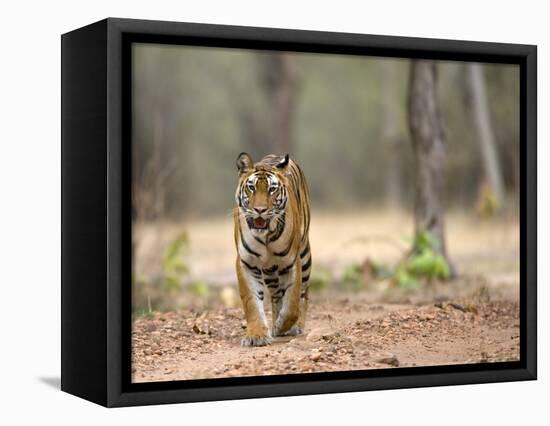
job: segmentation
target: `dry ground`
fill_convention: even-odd
[[[305,335],[295,338],[277,338],[271,346],[258,348],[243,348],[238,344],[244,332],[243,314],[240,308],[222,308],[199,311],[186,310],[178,312],[158,313],[135,320],[133,331],[133,380],[137,382],[160,381],[347,370],[351,370],[508,361],[519,359],[519,307],[515,301],[487,301],[475,300],[419,305],[372,304],[347,298],[312,304]]]
[[[244,333],[242,309],[224,307],[217,295],[228,289],[236,293],[234,266],[235,254],[230,217],[213,220],[199,220],[188,223],[138,224],[134,230],[137,275],[151,276],[158,267],[165,245],[184,229],[190,235],[191,247],[185,260],[190,269],[189,281],[202,280],[211,287],[211,298],[198,304],[189,299],[189,293],[170,294],[167,306],[173,311],[135,318],[133,330],[133,378],[136,382],[328,371],[519,360],[519,230],[517,218],[513,216],[484,220],[458,212],[449,212],[446,216],[448,251],[461,276],[461,281],[434,288],[406,292],[386,287],[384,283],[370,283],[356,293],[333,292],[334,284],[327,290],[313,295],[304,337],[276,339],[271,346],[262,348],[241,348],[239,342]],[[318,212],[314,215],[310,235],[315,267],[329,271],[335,282],[350,263],[360,263],[368,258],[391,265],[401,257],[408,244],[401,238],[412,233],[412,220],[409,214],[392,211],[356,211],[347,213],[329,214]]]

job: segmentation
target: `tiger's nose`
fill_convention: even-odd
[[[254,210],[259,214],[261,214],[267,211],[267,208],[263,207],[255,207]]]

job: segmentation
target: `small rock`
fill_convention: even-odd
[[[211,331],[208,327],[203,329],[203,328],[200,327],[195,323],[192,328],[193,330],[196,334],[205,335],[211,335],[212,332]]]
[[[390,365],[396,367],[400,366],[399,365],[399,361],[396,355],[391,353],[386,353],[382,354],[379,354],[375,359],[376,362]]]
[[[315,362],[319,361],[321,357],[321,353],[316,352],[311,355],[311,360]]]
[[[453,302],[450,302],[448,305],[462,312],[467,312],[467,309],[461,304]]]

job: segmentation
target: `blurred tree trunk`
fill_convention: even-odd
[[[437,67],[435,62],[423,60],[413,60],[410,68],[408,102],[408,117],[409,127],[415,158],[415,231],[417,235],[422,232],[428,231],[437,241],[436,251],[445,258],[450,266],[451,264],[447,256],[444,227],[444,216],[443,197],[445,164],[446,160],[445,137],[440,110],[437,87]]]
[[[140,78],[136,78],[133,83],[135,111],[132,125],[133,145],[132,153],[133,157],[132,172],[133,195],[132,211],[135,221],[155,221],[165,219],[168,214],[180,215],[187,206],[175,206],[174,202],[185,198],[188,191],[191,161],[187,160],[190,147],[181,142],[186,136],[187,123],[184,121],[191,102],[188,97],[179,96],[181,89],[174,85],[173,75],[180,75],[182,72],[180,59],[176,56],[160,50],[150,52],[140,72]]]
[[[399,119],[396,106],[397,90],[396,62],[388,60],[384,60],[380,62],[380,68],[382,87],[382,137],[383,141],[388,147],[388,153],[386,175],[386,196],[388,204],[392,207],[399,207],[402,201],[401,180],[401,170],[400,151],[402,142],[400,138],[398,124]]]
[[[269,126],[270,144],[272,153],[278,154],[282,154],[290,152],[292,147],[292,125],[294,114],[297,83],[298,81],[296,68],[294,63],[294,59],[290,54],[274,52],[263,54],[259,57],[259,69],[261,82],[267,96],[270,111],[269,112],[270,122]]]
[[[251,157],[257,160],[262,154],[260,149],[265,140],[266,134],[265,124],[264,120],[261,120],[260,114],[245,102],[236,100],[235,105],[241,133],[243,141],[243,150],[253,156]]]
[[[153,121],[153,135],[150,155],[145,159],[142,173],[139,180],[134,179],[134,192],[133,197],[136,213],[136,217],[139,221],[158,220],[163,217],[165,208],[165,190],[161,176],[163,152],[163,142],[162,144],[164,125],[160,111],[155,111]]]
[[[479,136],[479,145],[484,166],[485,177],[492,193],[494,197],[497,210],[503,205],[504,199],[504,187],[500,163],[498,155],[490,115],[483,71],[480,65],[475,63],[466,64],[466,82],[471,114]]]
[[[176,147],[170,145],[165,134],[166,123],[162,112],[158,110],[153,113],[152,127],[153,132],[150,151],[146,155],[145,159],[134,160],[142,165],[140,174],[137,167],[133,167],[133,210],[134,218],[139,221],[155,221],[164,219],[167,214],[167,205],[168,193],[173,190],[172,185],[176,182],[180,187],[184,184],[174,179],[175,172],[183,165],[177,161],[181,158],[177,155]],[[135,152],[134,159],[139,154]]]

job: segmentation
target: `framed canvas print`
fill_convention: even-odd
[[[120,406],[536,379],[536,46],[118,19],[108,19],[62,35],[62,390],[106,406]]]

